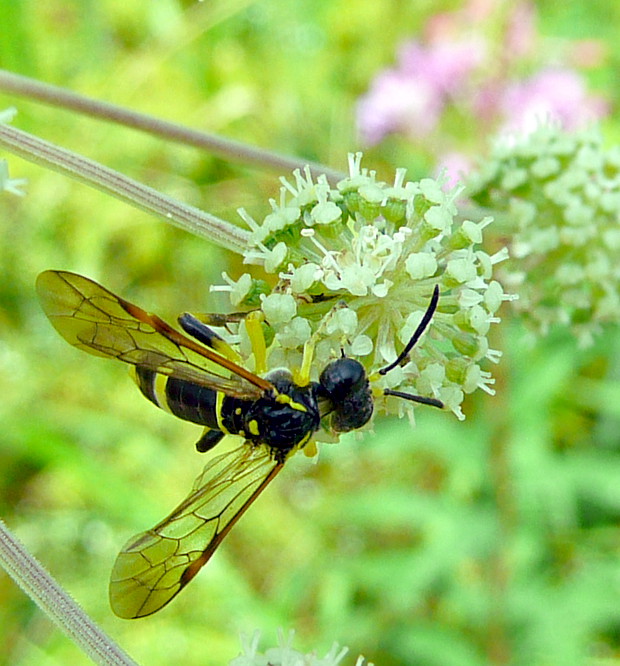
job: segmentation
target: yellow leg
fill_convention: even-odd
[[[306,386],[310,381],[311,377],[312,363],[316,344],[322,334],[324,329],[331,318],[337,311],[347,306],[344,301],[340,301],[335,304],[308,341],[304,345],[302,364],[299,370],[294,373],[294,381],[300,386]]]
[[[248,314],[245,320],[246,329],[251,345],[255,361],[255,374],[262,375],[267,372],[267,358],[266,345],[262,327],[264,316],[261,311],[253,311]]]
[[[312,363],[316,341],[316,337],[314,334],[304,345],[303,357],[301,367],[294,374],[294,382],[300,386],[305,386],[309,384],[311,375]]]
[[[304,454],[308,457],[313,457],[317,455],[318,453],[318,448],[316,443],[314,440],[310,440],[307,444],[303,449]]]

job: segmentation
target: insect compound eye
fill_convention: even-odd
[[[354,359],[345,357],[336,360],[327,365],[321,374],[319,380],[320,386],[330,399],[334,401],[344,398],[350,393],[360,387],[362,387],[367,380],[365,369],[359,362]]]
[[[319,378],[319,393],[328,398],[332,405],[331,426],[335,431],[345,432],[359,428],[366,424],[372,415],[373,409],[373,401],[367,376],[364,367],[356,360],[345,357],[334,361],[325,368]]]

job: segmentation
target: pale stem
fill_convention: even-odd
[[[66,634],[97,664],[105,666],[138,666],[135,662],[108,636],[94,622],[11,533],[5,524],[0,519],[0,564],[30,598],[34,600],[44,613]]]
[[[240,254],[247,248],[249,240],[249,232],[194,207],[180,202],[101,164],[43,140],[35,136],[7,125],[0,125],[0,146],[29,161],[37,163],[76,179],[145,211],[163,218],[167,222]]]
[[[296,169],[304,169],[307,164],[314,178],[323,173],[332,185],[346,177],[344,173],[326,167],[319,164],[254,147],[219,136],[199,131],[123,108],[110,103],[91,99],[68,90],[0,69],[0,90],[43,102],[50,105],[75,111],[88,116],[100,118],[143,131],[158,137],[199,148],[230,161],[270,168],[288,173]]]

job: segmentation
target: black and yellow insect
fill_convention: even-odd
[[[296,376],[283,369],[260,376],[241,366],[235,350],[198,318],[185,313],[177,319],[187,336],[160,319],[116,295],[90,279],[65,271],[45,271],[37,278],[37,290],[43,309],[56,330],[72,345],[92,354],[119,360],[134,366],[135,379],[142,393],[156,405],[182,419],[204,426],[204,432],[195,447],[202,452],[211,449],[227,434],[242,436],[244,443],[236,449],[212,459],[195,482],[188,498],[154,528],[132,537],[119,554],[113,568],[110,583],[110,601],[113,611],[122,618],[139,618],[158,611],[192,580],[239,518],[279,472],[292,453],[306,446],[324,421],[332,431],[343,432],[361,428],[371,417],[376,394],[362,364],[343,355],[325,366],[317,381],[309,381],[310,363],[305,361]],[[429,306],[415,333],[396,360],[377,372],[381,376],[403,363],[432,318],[439,297],[436,287]],[[438,400],[385,389],[379,392],[439,407]],[[264,341],[255,342],[258,350]]]

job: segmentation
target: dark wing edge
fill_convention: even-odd
[[[272,388],[272,384],[212,350],[185,336],[159,318],[126,301],[94,281],[80,275],[66,271],[47,270],[37,277],[36,288],[44,312],[58,333],[71,345],[93,355],[116,359],[126,363],[143,366],[165,375],[201,384],[239,398],[256,399]],[[227,370],[233,376],[222,376],[221,370]]]
[[[208,561],[224,538],[249,507],[283,467],[284,463],[273,460],[268,446],[255,447],[246,442],[238,448],[216,457],[208,463],[196,481],[189,496],[165,519],[153,528],[131,538],[117,557],[111,575],[109,590],[110,605],[117,616],[128,619],[144,617],[156,612],[165,606],[188,584]]]

